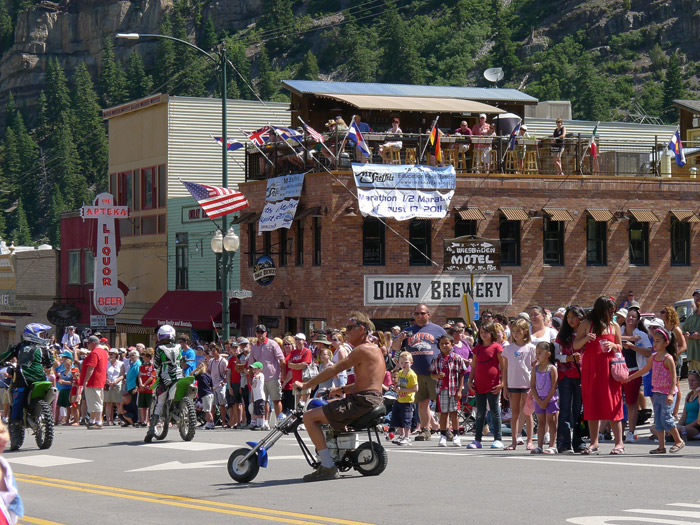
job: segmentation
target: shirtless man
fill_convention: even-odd
[[[297,382],[297,387],[303,390],[312,389],[319,384],[352,367],[355,372],[355,383],[344,386],[331,388],[329,397],[345,394],[344,398],[332,401],[326,405],[307,411],[303,418],[307,431],[317,450],[321,463],[317,470],[303,477],[304,481],[316,481],[339,478],[338,470],[331,458],[321,426],[328,423],[337,430],[344,430],[346,425],[358,419],[383,402],[382,385],[385,375],[385,361],[381,350],[368,339],[374,329],[373,324],[366,315],[360,312],[352,312],[346,328],[346,341],[355,348],[348,356],[303,384]]]

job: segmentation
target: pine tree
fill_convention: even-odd
[[[60,246],[60,215],[69,209],[66,204],[61,191],[57,184],[53,187],[49,213],[47,232],[51,244],[56,247]]]
[[[383,48],[382,63],[380,69],[382,81],[412,84],[421,84],[424,80],[420,58],[413,35],[407,24],[393,5],[386,12],[382,23],[380,33],[383,37],[381,43]]]
[[[672,124],[677,122],[678,118],[678,110],[673,104],[673,100],[684,98],[685,93],[682,76],[680,60],[677,53],[673,53],[669,58],[668,66],[666,72],[663,87],[663,116],[665,121]]]
[[[21,198],[20,199],[14,212],[15,218],[15,226],[10,236],[11,239],[16,246],[28,246],[32,244],[32,239],[28,221],[24,209]]]
[[[236,70],[232,72],[231,77],[238,87],[237,91],[240,98],[247,99],[255,98],[247,84],[252,84],[250,68],[250,61],[246,55],[245,46],[241,43],[233,39],[229,39],[224,43],[227,47],[227,57]]]
[[[502,67],[505,73],[506,78],[513,78],[521,64],[521,62],[517,55],[517,45],[512,39],[512,34],[513,18],[501,6],[501,0],[494,0],[493,4],[494,10],[493,20],[494,18],[495,44],[492,52],[493,64],[498,67]]]
[[[8,11],[5,0],[0,0],[0,54],[1,54],[12,46],[14,33],[12,19]]]
[[[304,57],[295,75],[295,79],[306,80],[318,80],[319,72],[319,67],[315,55],[310,49]]]
[[[258,79],[257,88],[259,96],[264,100],[271,100],[277,91],[277,82],[265,48],[263,47],[260,51],[257,58],[256,63],[258,71]]]
[[[67,79],[63,70],[56,58],[50,58],[47,64],[46,71],[46,87],[45,94],[46,98],[45,113],[44,117],[49,130],[54,128],[57,122],[59,122],[62,114],[71,115],[70,96]]]
[[[178,55],[174,47],[181,44],[165,39],[158,39],[158,45],[155,62],[155,82],[157,85],[157,91],[169,92],[172,78],[177,74],[176,65],[178,62]],[[159,31],[161,35],[173,36],[173,27],[170,15],[165,13],[162,20]]]
[[[64,192],[66,204],[71,210],[77,208],[90,199],[86,181],[81,172],[80,159],[78,153],[68,121],[68,117],[63,114],[59,125],[51,138],[51,144],[47,156],[52,159],[49,168],[52,183],[57,184]]]
[[[100,87],[102,94],[102,99],[106,107],[114,106],[126,101],[128,96],[128,92],[126,84],[126,79],[121,65],[117,60],[114,52],[114,48],[110,38],[106,38],[104,44],[100,78]]]
[[[145,73],[142,59],[140,54],[135,50],[128,56],[127,67],[127,81],[129,92],[129,99],[134,100],[147,96],[152,92],[153,86],[153,81],[151,77]]]
[[[73,82],[72,100],[76,118],[73,128],[73,133],[82,169],[82,174],[87,180],[87,184],[102,188],[106,187],[106,180],[108,161],[108,142],[97,94],[95,93],[91,77],[84,62],[77,67]]]
[[[261,28],[270,31],[274,31],[273,38],[267,42],[266,46],[271,53],[285,52],[294,42],[294,33],[296,32],[298,24],[298,19],[293,13],[291,0],[264,0],[264,15],[260,20],[259,24]]]
[[[198,46],[204,50],[209,51],[213,49],[218,43],[218,38],[216,32],[214,23],[210,13],[200,31],[200,36],[198,40]]]

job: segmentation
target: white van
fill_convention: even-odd
[[[674,307],[679,317],[680,322],[683,323],[688,315],[694,311],[695,304],[693,299],[686,299],[674,303]]]

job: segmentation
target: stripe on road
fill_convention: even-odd
[[[15,473],[15,479],[19,482],[39,485],[120,498],[185,508],[193,510],[201,510],[215,513],[241,516],[271,521],[301,525],[308,524],[310,519],[314,523],[330,523],[344,525],[368,525],[367,523],[343,519],[248,506],[212,501],[201,499],[113,487],[61,479]]]
[[[64,525],[57,522],[36,518],[24,515],[19,521],[18,524],[27,523],[38,525]]]

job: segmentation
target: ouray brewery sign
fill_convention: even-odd
[[[474,286],[472,286],[470,275],[441,275],[437,276],[423,275],[365,275],[364,280],[364,306],[414,305],[419,303],[449,305],[460,305],[463,293],[470,293],[475,301],[481,304],[510,304],[512,300],[512,275],[484,275],[474,276]]]
[[[473,236],[464,236],[456,238],[444,240],[444,271],[464,271],[473,274],[489,273],[500,270],[500,241],[498,240],[481,238]]]

